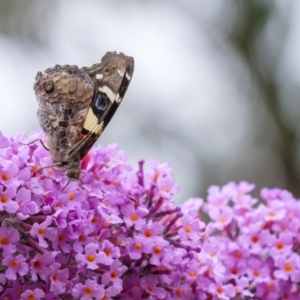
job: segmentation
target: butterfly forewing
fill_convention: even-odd
[[[101,64],[96,64],[89,68],[83,68],[84,71],[87,72],[94,82],[94,97],[83,125],[82,132],[82,139],[69,153],[71,156],[79,150],[81,158],[85,155],[100,136],[119,106],[123,98],[128,87],[133,74],[134,66],[134,61],[132,57],[125,56],[123,53],[118,54],[115,52],[108,52],[102,59]]]

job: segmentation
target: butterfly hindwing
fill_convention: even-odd
[[[68,150],[78,143],[78,138],[81,133],[81,129],[93,99],[94,89],[94,84],[91,78],[85,73],[75,66],[58,66],[48,69],[44,72],[38,73],[34,87],[37,97],[39,105],[37,114],[40,124],[46,135],[48,147],[54,162],[64,161],[68,160]]]

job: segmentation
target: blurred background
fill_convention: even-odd
[[[117,143],[134,165],[139,158],[147,159],[151,157],[171,165],[175,179],[181,190],[175,200],[181,202],[192,196],[205,197],[207,188],[212,184],[222,185],[228,182],[245,180],[257,184],[257,194],[261,186],[287,188],[300,198],[300,160],[299,149],[300,127],[300,53],[300,1],[279,1],[254,0],[250,1],[230,0],[204,0],[100,1],[92,0],[78,1],[0,0],[0,129],[6,136],[15,136],[17,132],[29,132],[39,127],[36,115],[37,105],[32,86],[36,73],[56,64],[75,64],[81,67],[95,64],[108,51],[120,51],[135,58],[135,72],[124,101],[99,141],[103,145]]]

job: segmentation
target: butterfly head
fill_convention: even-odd
[[[85,72],[80,69],[76,66],[71,66],[67,65],[63,66],[57,65],[52,68],[48,68],[46,71],[37,73],[36,80],[34,84],[34,88],[36,96],[39,101],[49,101],[53,102],[70,101],[77,103],[83,102],[92,97],[94,92],[94,83],[91,77]]]

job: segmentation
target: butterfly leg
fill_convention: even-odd
[[[56,166],[61,166],[62,165],[61,162],[57,162],[55,163],[47,166],[36,168],[38,169],[33,170],[33,174],[34,173],[38,172],[44,169]]]
[[[45,150],[49,151],[49,148],[45,146],[45,145],[41,139],[36,139],[28,143],[20,143],[23,145],[29,145],[36,142],[36,141],[40,141],[40,142],[45,149]]]
[[[64,191],[71,181],[72,180],[68,180],[68,181],[64,187],[63,187],[62,191]]]

